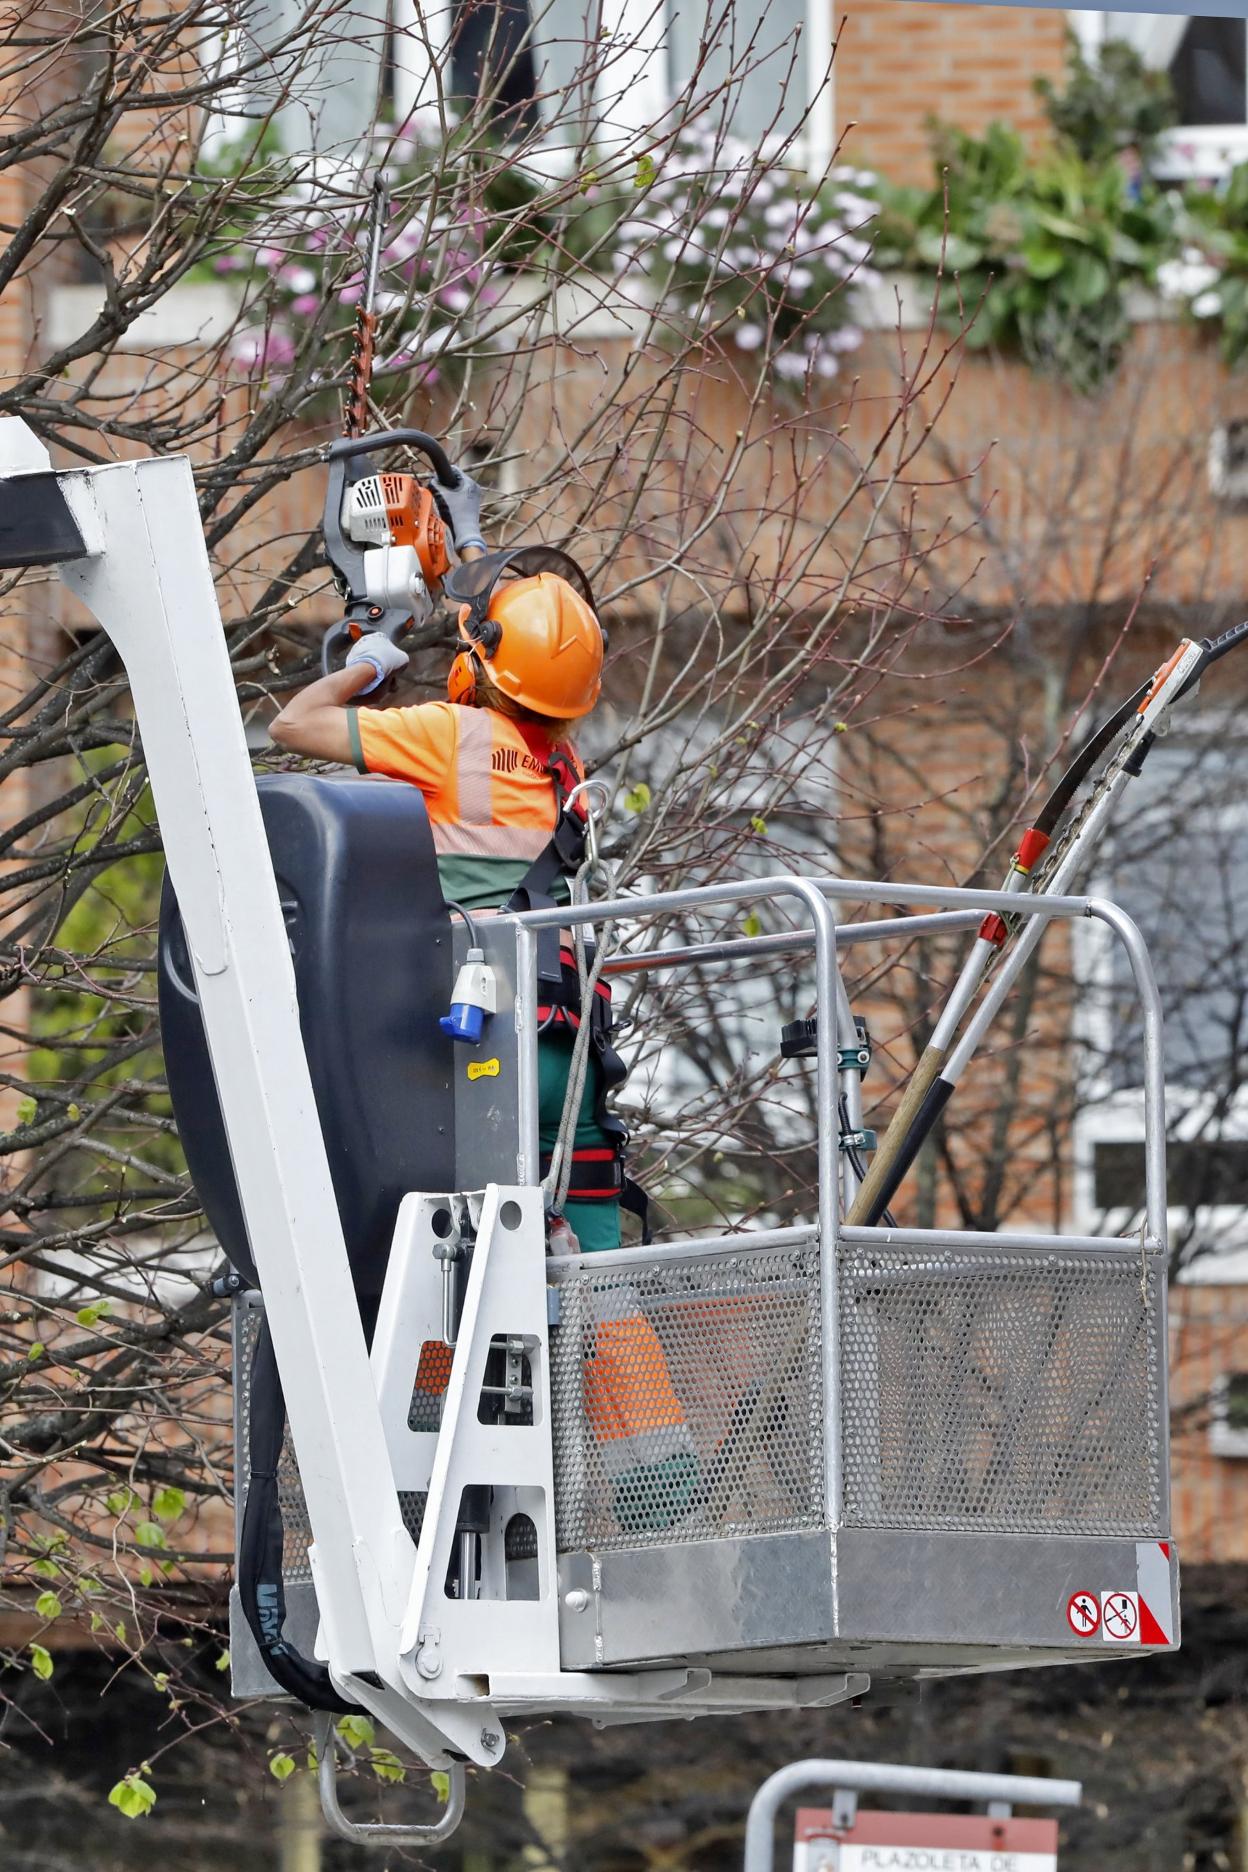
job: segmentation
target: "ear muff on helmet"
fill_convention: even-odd
[[[470,650],[461,650],[453,660],[447,679],[447,693],[449,701],[454,704],[469,705],[473,701],[476,690],[476,659]]]

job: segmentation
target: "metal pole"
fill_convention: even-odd
[[[806,1788],[848,1788],[860,1792],[888,1792],[935,1799],[984,1802],[1001,1801],[1019,1805],[1075,1808],[1082,1800],[1082,1784],[1074,1781],[912,1767],[880,1763],[813,1759],[794,1763],[773,1773],[757,1790],[748,1813],[743,1872],[774,1872],[774,1824],[782,1803]]]

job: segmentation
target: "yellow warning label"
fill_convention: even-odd
[[[469,1080],[475,1080],[485,1076],[494,1077],[500,1074],[500,1063],[498,1057],[483,1061],[470,1061],[467,1066],[467,1076]]]

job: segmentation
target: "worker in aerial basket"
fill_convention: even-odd
[[[580,862],[584,806],[564,804],[584,773],[569,734],[599,700],[605,641],[585,575],[569,556],[543,546],[488,553],[480,529],[481,488],[462,473],[458,487],[436,491],[460,562],[444,587],[458,607],[458,649],[447,679],[448,700],[390,709],[356,706],[408,663],[407,655],[382,634],[365,635],[351,648],[344,669],[321,678],[292,698],[270,725],[278,745],[315,758],[354,763],[360,772],[405,780],[419,787],[427,804],[444,898],[474,914],[568,900],[568,878]],[[614,1475],[619,1519],[659,1527],[678,1517],[696,1486],[696,1463],[658,1341],[640,1313],[629,1307],[599,1326],[592,1374],[587,1366],[587,1406]],[[626,1072],[612,1045],[610,989],[599,983],[592,1001],[590,1068],[573,1138],[571,1182],[563,1213],[584,1253],[619,1247],[621,1200],[641,1209],[645,1201],[623,1175],[624,1126],[607,1108],[607,1097]],[[539,1140],[545,1176],[558,1136],[583,1000],[574,955],[552,929],[548,945],[539,944]],[[620,1493],[621,1479],[644,1474],[645,1487]]]

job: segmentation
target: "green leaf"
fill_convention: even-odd
[[[46,1348],[43,1342],[39,1341],[34,1341],[29,1348],[26,1356],[28,1361],[33,1361],[43,1356]]]
[[[215,1669],[219,1672],[223,1673],[229,1669],[231,1660],[229,1649],[221,1651],[218,1656],[215,1662]]]
[[[150,1565],[146,1561],[140,1566],[138,1576],[141,1585],[145,1588],[149,1588],[153,1585],[155,1576]]]
[[[93,1327],[100,1318],[107,1316],[110,1311],[110,1302],[102,1299],[79,1309],[76,1314],[76,1320],[82,1327]]]
[[[274,1755],[269,1762],[269,1773],[280,1783],[284,1783],[297,1769],[297,1764],[289,1754],[284,1752]]]
[[[446,1772],[436,1771],[430,1775],[431,1786],[438,1799],[444,1803],[449,1801],[451,1786],[450,1777]]]
[[[157,1490],[152,1499],[152,1507],[154,1515],[161,1521],[173,1522],[182,1514],[186,1506],[186,1496],[182,1489],[171,1485]]]
[[[45,1557],[32,1564],[31,1570],[37,1577],[52,1579],[59,1577],[61,1570],[56,1563]]]
[[[748,937],[756,937],[762,932],[762,922],[755,910],[750,910],[743,920],[741,926],[744,934]]]
[[[164,1530],[154,1521],[143,1521],[135,1528],[135,1540],[140,1547],[147,1549],[164,1549],[167,1545],[167,1539]]]
[[[80,1106],[76,1103],[71,1102],[66,1109],[66,1113],[72,1122],[77,1122],[81,1119],[82,1115]]]
[[[62,1614],[62,1602],[56,1593],[49,1590],[38,1595],[35,1602],[35,1610],[40,1617],[49,1621],[54,1620]]]
[[[373,1772],[379,1780],[390,1783],[400,1783],[406,1779],[406,1770],[398,1757],[389,1750],[382,1748],[372,1748],[370,1752],[370,1762]]]
[[[16,1107],[16,1116],[18,1124],[23,1126],[32,1124],[37,1116],[37,1103],[33,1097],[27,1096],[19,1100]]]
[[[984,257],[983,249],[970,241],[953,233],[946,234],[942,229],[921,232],[916,240],[915,247],[918,258],[928,266],[937,267],[943,263],[946,270],[962,272],[981,263]]]
[[[120,1518],[140,1505],[140,1500],[133,1490],[111,1492],[106,1499],[107,1510],[116,1517]]]
[[[127,1637],[127,1629],[125,1621],[118,1621],[114,1628],[114,1634],[118,1642],[124,1645],[128,1642]]]
[[[146,1817],[156,1803],[157,1796],[150,1784],[137,1773],[131,1773],[114,1785],[108,1797],[109,1803],[117,1808],[128,1818]]]
[[[154,1674],[152,1679],[153,1687],[162,1692],[167,1690],[170,1680],[170,1676],[168,1672],[160,1671]]]
[[[336,1726],[337,1734],[352,1748],[371,1747],[375,1741],[375,1729],[371,1720],[364,1714],[347,1714],[340,1719]]]
[[[658,171],[653,157],[648,154],[644,154],[638,157],[634,182],[635,189],[644,190],[652,186],[657,178]]]
[[[36,1676],[45,1681],[52,1676],[54,1669],[53,1658],[46,1648],[36,1643],[31,1643],[28,1648],[31,1660],[31,1666]]]
[[[751,818],[750,823],[751,829],[757,834],[761,836],[765,835],[768,829],[766,819],[759,815],[756,815]]]
[[[638,782],[625,796],[624,801],[625,809],[632,813],[639,814],[645,812],[651,803],[652,796],[649,786],[644,782]]]

